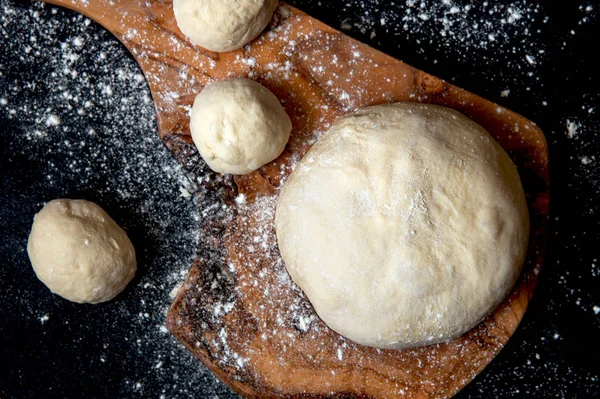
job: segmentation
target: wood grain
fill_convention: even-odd
[[[169,1],[95,0],[52,0],[48,2],[71,8],[97,21],[118,37],[141,65],[155,102],[160,137],[182,163],[197,155],[192,148],[187,115],[196,94],[210,81],[232,76],[250,77],[269,87],[283,102],[295,128],[286,150],[280,158],[251,175],[213,179],[199,188],[224,199],[236,217],[219,221],[204,221],[202,228],[208,238],[183,287],[168,314],[167,323],[172,332],[221,379],[240,394],[249,397],[283,397],[440,398],[452,396],[476,376],[502,348],[517,328],[534,290],[545,247],[549,200],[548,150],[544,136],[536,125],[515,113],[392,58],[350,38],[282,2],[266,32],[245,49],[219,55],[193,45],[177,28]],[[308,151],[316,136],[338,117],[358,107],[396,101],[413,101],[440,104],[459,110],[486,128],[517,164],[526,193],[531,217],[531,235],[527,261],[519,281],[507,299],[484,322],[461,337],[445,344],[407,350],[378,350],[353,344],[328,329],[314,314],[308,302],[294,286],[277,278],[283,269],[273,238],[272,215],[252,204],[275,202],[281,180],[291,172],[290,165]],[[269,255],[249,252],[244,244],[250,229],[262,228],[269,241]],[[213,309],[225,300],[234,305],[216,321]],[[232,199],[242,192],[249,203],[239,207]],[[298,313],[311,320],[309,329],[299,324]],[[265,279],[256,279],[262,270],[271,270]],[[222,283],[214,287],[216,274]],[[265,300],[265,290],[269,291],[269,301]]]

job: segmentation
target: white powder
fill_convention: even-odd
[[[57,126],[60,125],[60,121],[61,122],[59,117],[55,115],[49,115],[46,120],[45,124],[49,127],[53,126]]]
[[[579,125],[572,121],[568,120],[566,121],[567,131],[567,135],[569,138],[573,138],[577,136],[580,125]]]

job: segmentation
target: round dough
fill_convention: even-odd
[[[279,247],[288,271],[310,300],[319,316],[335,331],[360,344],[382,348],[406,348],[442,342],[459,336],[479,323],[502,301],[516,281],[523,263],[528,243],[529,219],[525,197],[516,167],[504,151],[483,128],[454,110],[432,105],[397,103],[366,108],[337,120],[299,163],[281,191],[276,214],[276,230]]]
[[[240,48],[258,36],[268,24],[278,4],[278,0],[173,0],[174,13],[178,25],[182,32],[197,44],[211,51],[224,52],[235,50]]]
[[[83,200],[59,199],[49,202],[35,217],[27,248],[33,268],[38,278],[54,293],[74,302],[83,303],[98,303],[110,300],[123,290],[134,276],[136,269],[135,250],[127,235],[110,217],[104,210],[94,203]]]
[[[204,88],[196,98],[192,110],[190,127],[193,140],[200,153],[211,169],[219,173],[246,174],[255,170],[278,157],[282,153],[289,138],[292,127],[291,121],[276,96],[263,86],[249,79],[237,78],[217,81]]]

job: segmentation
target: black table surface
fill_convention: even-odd
[[[195,252],[201,206],[186,195],[195,185],[158,140],[153,103],[141,71],[127,50],[98,24],[67,9],[19,0],[0,0],[0,395],[1,399],[54,397],[227,398],[237,397],[167,332],[164,323],[172,292],[183,280]],[[551,221],[547,254],[534,297],[517,332],[495,360],[456,397],[461,398],[600,398],[600,248],[599,236],[600,88],[596,61],[600,38],[600,3],[596,1],[354,0],[293,0],[289,3],[358,39],[408,63],[516,111],[536,122],[547,135],[551,161]],[[49,200],[61,197],[84,198],[100,203],[129,234],[138,252],[138,273],[127,289],[113,301],[98,305],[77,305],[54,295],[36,278],[27,257],[26,243],[33,216]]]

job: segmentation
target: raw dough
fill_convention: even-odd
[[[278,0],[173,0],[174,14],[179,27],[184,34],[197,44],[211,51],[224,52],[235,50],[240,48],[258,36],[268,24],[278,4]]]
[[[194,143],[209,166],[215,171],[221,173],[246,174],[255,170],[278,157],[284,149],[289,138],[292,127],[290,119],[275,95],[258,83],[248,79],[237,78],[217,81],[204,88],[196,98],[192,109],[190,126]]]
[[[438,106],[408,103],[398,103],[369,107],[339,119],[299,163],[281,191],[276,214],[276,229],[279,247],[288,271],[310,300],[319,316],[335,331],[360,344],[382,348],[406,348],[442,342],[461,335],[484,319],[507,295],[519,275],[527,249],[529,225],[528,209],[516,167],[504,151],[483,128],[456,111]]]
[[[104,210],[94,203],[83,200],[59,199],[49,202],[34,218],[32,230],[29,237],[27,250],[34,270],[38,278],[53,292],[71,301],[82,303],[97,303],[110,300],[123,290],[133,277],[136,270],[135,250],[127,235],[110,217]]]

